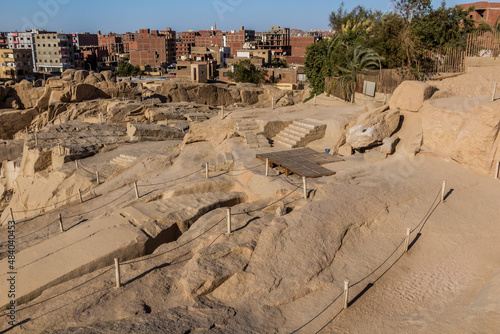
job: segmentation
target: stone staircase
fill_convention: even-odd
[[[210,172],[221,171],[229,171],[233,169],[234,167],[234,159],[232,153],[228,152],[218,154],[216,159],[211,159],[208,161],[209,165],[209,170]],[[205,172],[206,166],[204,162],[201,166],[202,170],[202,172]]]
[[[109,162],[113,165],[117,165],[123,167],[129,166],[129,165],[137,160],[137,157],[120,154],[120,156],[116,157],[112,160]]]
[[[274,139],[274,144],[291,148],[304,147],[311,142],[321,139],[325,136],[326,128],[326,124],[321,124],[308,120],[301,120],[299,121],[295,121],[287,127],[280,132]]]
[[[247,144],[250,148],[256,148],[271,147],[268,140],[263,134],[257,133],[260,129],[255,119],[246,118],[242,119],[236,120],[236,130],[238,134],[244,137]]]

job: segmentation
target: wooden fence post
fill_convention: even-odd
[[[227,234],[231,234],[232,233],[231,218],[231,208],[227,208]]]
[[[344,309],[347,309],[348,307],[348,301],[349,289],[349,285],[350,281],[349,280],[345,280],[344,283]]]
[[[62,233],[64,232],[64,228],[62,219],[62,215],[60,213],[59,216],[59,220],[60,232]]]
[[[121,286],[120,269],[120,267],[119,258],[114,258],[115,270],[116,288],[120,288]]]
[[[134,183],[135,195],[136,193],[136,199],[139,199],[140,198],[139,193],[137,182],[136,180]]]

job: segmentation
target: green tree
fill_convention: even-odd
[[[287,64],[286,60],[279,58],[275,58],[274,60],[273,58],[269,66],[269,67],[276,68],[288,68],[288,64]]]
[[[345,66],[336,65],[334,70],[338,73],[340,85],[346,96],[350,96],[354,91],[358,73],[365,71],[381,68],[381,62],[383,59],[373,50],[363,46],[359,45],[354,47],[344,47]]]
[[[119,64],[118,68],[116,70],[116,75],[119,76],[135,76],[142,72],[138,66],[134,66],[127,62],[122,60]]]
[[[325,90],[325,77],[331,75],[331,63],[329,62],[328,49],[329,42],[326,40],[322,40],[313,44],[312,44],[307,47],[306,55],[304,65],[304,70],[312,89],[311,95],[322,94]]]
[[[233,71],[228,71],[228,78],[236,82],[247,83],[253,83],[259,85],[265,81],[267,76],[267,72],[265,69],[261,69],[257,68],[254,64],[252,64],[250,60],[242,60],[233,66]]]

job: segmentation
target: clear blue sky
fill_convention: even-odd
[[[11,1],[3,0],[0,12],[0,31],[24,30],[31,27],[42,29],[70,32],[95,32],[100,29],[103,33],[111,31],[121,33],[129,31],[133,32],[141,28],[162,29],[170,27],[177,31],[209,29],[216,21],[218,30],[237,30],[240,26],[259,31],[267,30],[273,25],[307,30],[316,29],[328,29],[328,15],[339,6],[340,0],[320,0],[316,1],[298,0],[145,0],[29,0]],[[389,0],[355,1],[344,0],[348,10],[359,4],[369,8],[385,11],[391,11],[391,4]],[[449,0],[446,5],[451,6],[467,1]],[[433,0],[434,6],[439,6],[440,1]]]

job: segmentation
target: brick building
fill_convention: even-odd
[[[114,33],[110,33],[106,35],[101,35],[100,31],[98,31],[98,46],[106,48],[109,54],[112,55],[120,54],[124,53],[123,43],[122,41],[122,37]]]
[[[32,51],[28,49],[0,49],[0,79],[5,80],[12,80],[19,81],[26,78],[31,78],[33,74],[33,68]]]
[[[500,3],[496,2],[476,2],[472,3],[456,5],[466,10],[474,6],[474,11],[471,12],[469,17],[473,19],[477,22],[484,20],[491,25],[495,25],[495,24],[500,16]]]
[[[231,52],[231,56],[236,56],[237,50],[240,50],[246,43],[250,43],[255,41],[255,30],[246,30],[243,26],[237,31],[230,31],[225,34],[226,39],[226,43],[224,46],[230,47]]]
[[[168,28],[167,30],[163,31],[144,29],[140,29],[139,34],[136,35],[137,50],[130,50],[130,63],[135,66],[149,66],[155,69],[164,68],[169,64],[175,62],[176,57],[175,38],[175,32]]]
[[[312,33],[305,36],[290,36],[290,55],[285,57],[286,61],[290,64],[303,65],[304,63],[307,50],[308,46],[317,42],[322,39],[321,34],[317,33]]]

